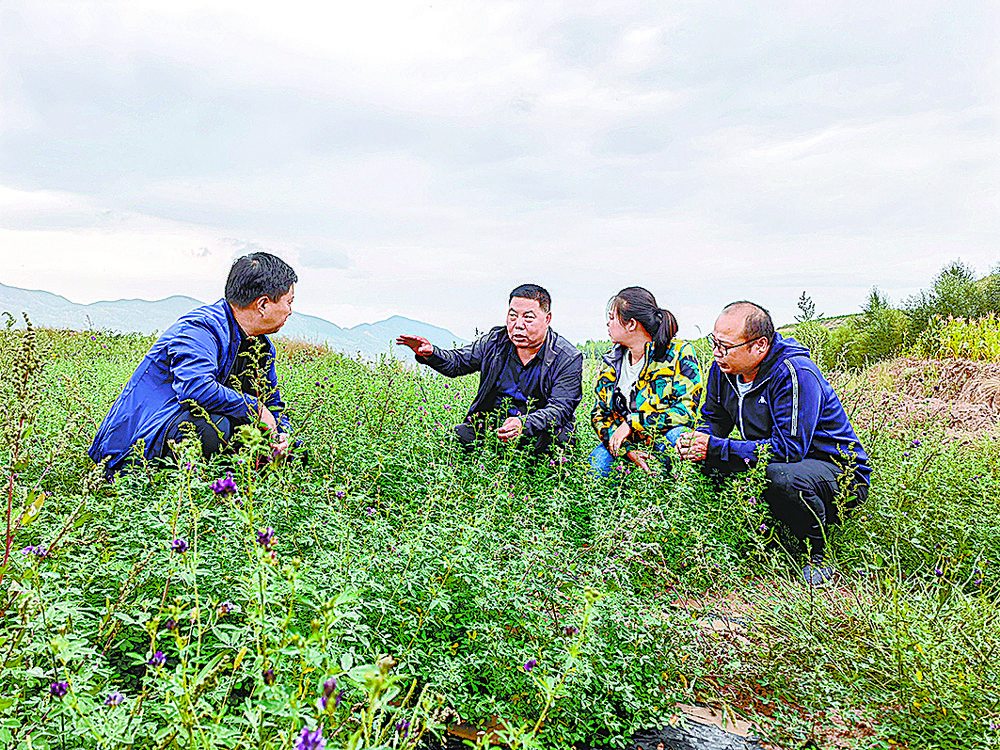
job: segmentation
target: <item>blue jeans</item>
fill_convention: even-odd
[[[602,443],[598,443],[588,457],[588,462],[594,474],[604,479],[610,475],[615,458]],[[670,429],[665,435],[666,442],[657,441],[653,446],[652,456],[661,463],[664,472],[668,472],[671,467],[671,461],[666,443],[668,441],[671,446],[675,445],[677,437],[690,429],[686,427],[679,426]]]

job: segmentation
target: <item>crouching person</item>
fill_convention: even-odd
[[[683,435],[676,444],[681,457],[700,463],[705,474],[723,476],[746,470],[757,461],[758,449],[765,445],[772,461],[766,468],[767,487],[763,495],[773,516],[808,546],[809,559],[802,572],[805,583],[816,586],[828,584],[835,572],[825,553],[826,526],[839,521],[836,499],[845,484],[848,508],[867,499],[871,470],[867,456],[833,388],[818,369],[803,346],[776,333],[769,313],[756,304],[743,301],[726,306],[709,336],[714,362],[710,371],[698,431]],[[734,426],[739,429],[741,439],[729,438]]]
[[[105,472],[109,478],[126,465],[134,446],[142,441],[145,460],[170,459],[169,441],[180,441],[186,433],[182,425],[189,422],[200,437],[206,459],[226,447],[239,425],[262,424],[276,456],[288,452],[290,427],[277,383],[274,346],[267,336],[279,330],[290,315],[297,276],[291,267],[272,254],[258,252],[237,259],[232,265],[225,288],[225,298],[212,305],[202,306],[181,317],[161,335],[132,375],[99,428],[88,454],[97,463],[107,459]]]
[[[479,388],[464,422],[454,427],[454,434],[464,448],[471,450],[481,442],[487,430],[493,430],[500,441],[517,443],[538,456],[555,444],[567,445],[574,439],[574,411],[582,399],[582,352],[550,328],[550,294],[538,285],[527,284],[516,287],[510,294],[506,326],[499,326],[467,346],[454,350],[442,350],[420,336],[401,335],[395,343],[411,347],[417,360],[450,378],[480,372]]]
[[[650,473],[649,458],[655,458],[665,473],[671,469],[670,455],[679,435],[693,427],[697,405],[702,389],[701,369],[691,343],[676,339],[677,321],[669,311],[659,308],[653,295],[642,287],[629,287],[619,292],[609,303],[607,329],[614,346],[604,358],[604,366],[595,385],[596,398],[591,414],[591,421],[600,441],[588,458],[593,473],[604,478],[609,475],[615,457],[623,455],[646,473]]]

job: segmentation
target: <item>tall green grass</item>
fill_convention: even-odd
[[[773,528],[760,499],[761,469],[715,491],[692,466],[676,465],[673,476],[649,478],[622,465],[606,483],[587,475],[589,396],[580,408],[581,438],[575,449],[535,465],[520,451],[492,443],[470,459],[453,448],[448,433],[471,399],[476,379],[447,380],[386,358],[370,366],[316,348],[287,346],[278,359],[282,388],[312,461],[255,469],[255,449],[207,465],[188,450],[176,471],[140,471],[106,486],[84,455],[95,428],[151,341],[142,337],[10,329],[0,335],[0,404],[5,420],[0,452],[11,511],[10,555],[0,573],[0,743],[11,748],[289,748],[318,727],[331,747],[403,747],[453,721],[498,719],[511,746],[566,747],[571,741],[600,739],[618,745],[633,730],[667,722],[676,703],[698,700],[740,711],[757,721],[764,736],[789,746],[821,740],[831,721],[844,722],[862,746],[981,747],[997,745],[1000,634],[995,603],[1000,574],[1000,446],[943,445],[932,424],[917,432],[885,419],[861,436],[876,465],[872,496],[830,539],[842,584],[831,591],[810,591],[796,583],[800,561],[790,540]],[[717,635],[699,626],[726,598],[745,618],[741,634]],[[877,408],[863,377],[838,382],[851,409]],[[230,471],[238,492],[219,497],[211,485]]]

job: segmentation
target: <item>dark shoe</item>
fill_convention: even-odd
[[[808,585],[817,588],[822,588],[831,585],[835,574],[835,570],[832,562],[823,555],[814,554],[810,556],[810,561],[803,567],[802,576],[804,582]]]

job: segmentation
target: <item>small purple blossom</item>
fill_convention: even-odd
[[[334,700],[334,707],[337,708],[341,703],[343,699],[345,694],[345,690],[341,689],[337,694]]]
[[[530,673],[537,665],[537,659],[530,659],[523,665],[523,669],[526,673]]]
[[[105,706],[117,706],[122,704],[126,697],[119,691],[115,690],[108,694],[105,700]]]
[[[55,697],[60,698],[64,697],[69,692],[69,683],[66,681],[58,681],[50,685],[50,694]]]
[[[323,693],[317,702],[320,711],[324,711],[326,708],[329,701],[337,687],[337,680],[332,677],[326,680],[323,685]],[[339,698],[335,704],[335,705],[339,705]]]
[[[216,495],[220,497],[226,497],[237,492],[238,488],[233,478],[231,471],[227,471],[225,477],[218,479],[212,483],[211,488]]]
[[[233,604],[228,601],[224,601],[218,605],[217,612],[219,617],[221,617],[229,614],[235,609]]]
[[[266,685],[271,686],[275,683],[276,677],[275,673],[273,668],[269,668],[263,671],[262,676],[263,680]]]
[[[164,666],[166,662],[165,655],[161,650],[157,650],[151,657],[146,664],[155,668],[160,668]]]
[[[172,541],[171,546],[171,550],[176,553],[181,554],[186,553],[189,549],[189,545],[183,538],[177,538]]]
[[[38,545],[31,545],[24,548],[20,551],[24,555],[32,555],[39,559],[44,558],[47,554],[47,550],[45,547]]]
[[[323,687],[323,695],[325,699],[331,697],[337,688],[337,681],[335,677],[330,677],[324,682]]]
[[[178,629],[178,622],[172,618],[164,621],[164,628],[169,631],[174,631]]]
[[[940,577],[944,575],[943,569],[939,568],[935,568],[935,572],[936,576]]]
[[[375,515],[375,511],[373,507],[368,507],[366,512],[369,517],[371,517]]]
[[[758,533],[765,533],[768,529],[767,525],[763,523],[757,529]]]
[[[269,526],[262,531],[257,533],[256,537],[257,539],[257,543],[261,545],[265,550],[270,550],[274,547],[275,541],[275,533],[274,528]]]
[[[571,625],[567,625],[563,627],[564,635],[568,637],[572,637],[578,634],[580,629],[575,626]]]
[[[311,732],[307,727],[303,727],[302,731],[298,738],[296,745],[296,750],[325,750],[326,744],[326,740],[322,734],[322,728],[318,727]]]
[[[921,443],[922,442],[918,439],[914,439],[911,444],[914,447],[920,447]]]
[[[337,490],[335,494],[335,495],[338,499],[342,499],[346,496],[346,492],[342,490]]]

